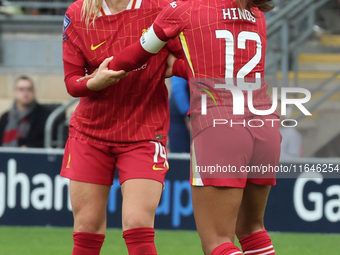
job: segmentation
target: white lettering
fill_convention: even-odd
[[[231,9],[233,13],[233,18],[231,19],[236,20],[238,19],[238,18],[236,14],[236,9],[238,8],[231,8]]]
[[[4,213],[6,205],[5,199],[6,185],[6,177],[4,173],[0,173],[0,219]]]
[[[296,127],[298,123],[296,120],[292,119],[284,119],[286,120],[282,120],[281,125],[284,127]],[[291,123],[294,122],[294,124],[292,125],[287,125]],[[283,123],[288,122],[288,124],[286,125]]]
[[[244,118],[242,122],[234,122],[231,118],[230,123],[232,125],[230,125],[232,128],[233,124],[237,125],[235,124],[242,124],[244,128],[246,126],[246,122]]]
[[[54,206],[55,210],[59,211],[62,210],[63,206],[63,192],[65,185],[67,188],[68,199],[67,206],[69,211],[73,210],[72,209],[69,191],[69,179],[64,178],[58,175],[55,177],[54,202]]]
[[[329,187],[328,187],[326,191],[327,196],[331,197],[336,195],[338,197],[337,198],[330,200],[325,204],[325,215],[327,219],[331,222],[336,222],[340,221],[340,186],[338,185],[334,185]]]
[[[302,88],[281,88],[281,103],[282,115],[286,115],[287,113],[286,108],[288,103],[289,104],[295,104],[301,111],[305,115],[313,115],[301,104],[308,102],[311,98],[311,94],[309,90]],[[287,97],[287,93],[300,93],[305,94],[305,97],[303,98],[288,99]]]
[[[218,124],[227,124],[228,122],[228,120],[224,119],[214,119],[213,122],[213,127],[214,127]]]
[[[51,178],[48,175],[44,174],[36,174],[32,179],[32,183],[35,185],[43,184],[43,186],[42,187],[38,187],[33,190],[31,194],[31,200],[32,206],[38,210],[46,209],[49,210],[52,208],[52,198],[53,186]]]
[[[228,7],[227,11],[227,13],[225,9],[221,10],[223,11],[223,19],[227,19],[227,15],[229,20],[230,19],[231,19],[230,9]]]
[[[248,121],[248,125],[251,127],[262,127],[264,125],[264,121],[260,119],[253,119]],[[253,125],[249,124],[253,121],[257,122],[261,122],[261,124],[259,125]]]
[[[8,162],[8,199],[8,207],[13,209],[16,205],[16,193],[17,185],[20,184],[21,186],[21,207],[26,210],[29,206],[30,185],[29,180],[26,174],[22,173],[16,173],[17,169],[17,165],[15,160],[11,158]]]
[[[247,19],[246,15],[245,10],[240,10],[242,9],[238,8],[238,12],[240,17],[240,19],[242,19],[246,20]]]
[[[323,180],[322,174],[318,173],[302,173],[296,181],[294,188],[294,206],[299,217],[304,220],[310,222],[316,221],[321,219],[323,215],[323,195],[317,192],[313,192],[309,193],[308,198],[309,202],[314,202],[314,210],[309,210],[305,208],[303,201],[303,193],[304,187],[306,183],[312,181],[318,184],[322,184]]]

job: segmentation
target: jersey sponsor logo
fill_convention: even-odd
[[[147,63],[142,66],[138,68],[133,70],[134,72],[146,69],[147,65]]]
[[[91,50],[93,50],[93,51],[100,47],[101,46],[105,43],[107,42],[105,41],[95,46],[92,44],[91,45]]]
[[[63,30],[63,41],[67,39],[66,35],[66,31],[67,29],[71,23],[71,19],[69,18],[65,15],[64,17]]]

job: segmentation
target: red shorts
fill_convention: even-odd
[[[129,179],[150,179],[158,181],[164,184],[165,176],[168,169],[167,153],[166,149],[160,142],[146,141],[136,143],[126,146],[109,146],[92,143],[81,139],[70,137],[66,143],[64,156],[62,164],[61,176],[77,181],[105,185],[112,185],[116,166],[120,170],[118,171],[120,184]]]
[[[241,124],[235,124],[231,125],[230,122],[226,124],[218,124],[214,127],[212,126],[204,130],[193,139],[191,153],[191,166],[190,183],[194,186],[222,186],[229,187],[244,188],[247,182],[262,185],[276,185],[275,172],[275,168],[279,163],[281,137],[278,121],[266,121],[266,119],[277,119],[277,116],[255,116],[245,119],[245,125]],[[234,123],[242,123],[243,119],[239,120],[233,120]],[[264,123],[263,127],[250,127],[253,126],[259,126]]]

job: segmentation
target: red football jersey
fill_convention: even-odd
[[[265,55],[266,47],[266,21],[263,13],[254,7],[252,12],[238,8],[237,1],[229,0],[196,0],[194,1],[179,1],[170,3],[157,17],[151,29],[140,39],[140,45],[149,53],[149,48],[153,50],[152,45],[161,44],[179,35],[186,57],[186,69],[189,80],[191,93],[191,118],[194,136],[207,127],[213,125],[213,119],[243,119],[254,115],[248,108],[248,99],[246,90],[251,88],[254,109],[263,110],[271,108],[271,98],[266,92],[268,84],[264,82]],[[233,113],[233,103],[231,91],[221,88],[216,88],[214,84],[226,84],[232,87],[238,87],[244,102],[241,107],[245,112],[241,115]],[[207,97],[207,115],[202,115],[201,98],[204,93]],[[118,64],[121,59],[118,55],[113,62]],[[136,59],[137,53],[129,58]],[[133,49],[129,46],[129,51],[133,53]],[[158,36],[158,40],[153,35]]]
[[[65,80],[69,93],[74,96],[81,96],[80,102],[71,118],[70,129],[70,136],[108,145],[123,144],[146,140],[159,140],[164,143],[167,136],[169,125],[168,92],[164,82],[164,75],[169,48],[177,50],[181,47],[179,42],[173,41],[171,47],[165,47],[142,66],[135,70],[131,71],[128,77],[98,92],[90,91],[86,86],[86,81],[78,84],[75,80],[85,74],[86,69],[90,74],[100,65],[105,58],[116,55],[123,49],[138,40],[152,23],[157,15],[168,2],[161,0],[131,0],[126,10],[114,15],[110,15],[110,11],[104,0],[100,17],[96,18],[94,26],[90,24],[88,29],[81,17],[82,0],[78,0],[70,6],[65,15],[63,35],[63,57],[65,73]],[[79,75],[79,68],[83,73]]]
[[[191,118],[194,136],[207,127],[212,125],[214,119],[237,119],[244,118],[254,115],[248,108],[246,89],[252,88],[253,107],[259,110],[269,109],[272,105],[270,96],[266,92],[268,84],[263,82],[264,76],[266,41],[266,22],[264,14],[256,8],[252,9],[253,15],[249,11],[240,9],[236,1],[226,0],[198,0],[183,2],[173,2],[164,9],[155,20],[154,24],[159,27],[167,38],[174,38],[178,33],[186,56],[188,68],[188,76],[190,80],[191,98]],[[244,115],[233,114],[233,108],[234,102],[230,91],[215,87],[215,84],[226,84],[238,87],[243,90],[244,98]],[[206,94],[207,98],[207,114],[202,116],[201,102],[202,94]],[[208,90],[212,96],[207,96]]]

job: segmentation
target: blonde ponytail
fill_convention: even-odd
[[[102,1],[104,0],[84,0],[83,3],[81,14],[82,16],[82,20],[84,20],[87,27],[89,27],[91,19],[92,19],[92,22],[91,22],[94,26],[94,21],[95,19],[98,15],[99,14],[102,7]]]

